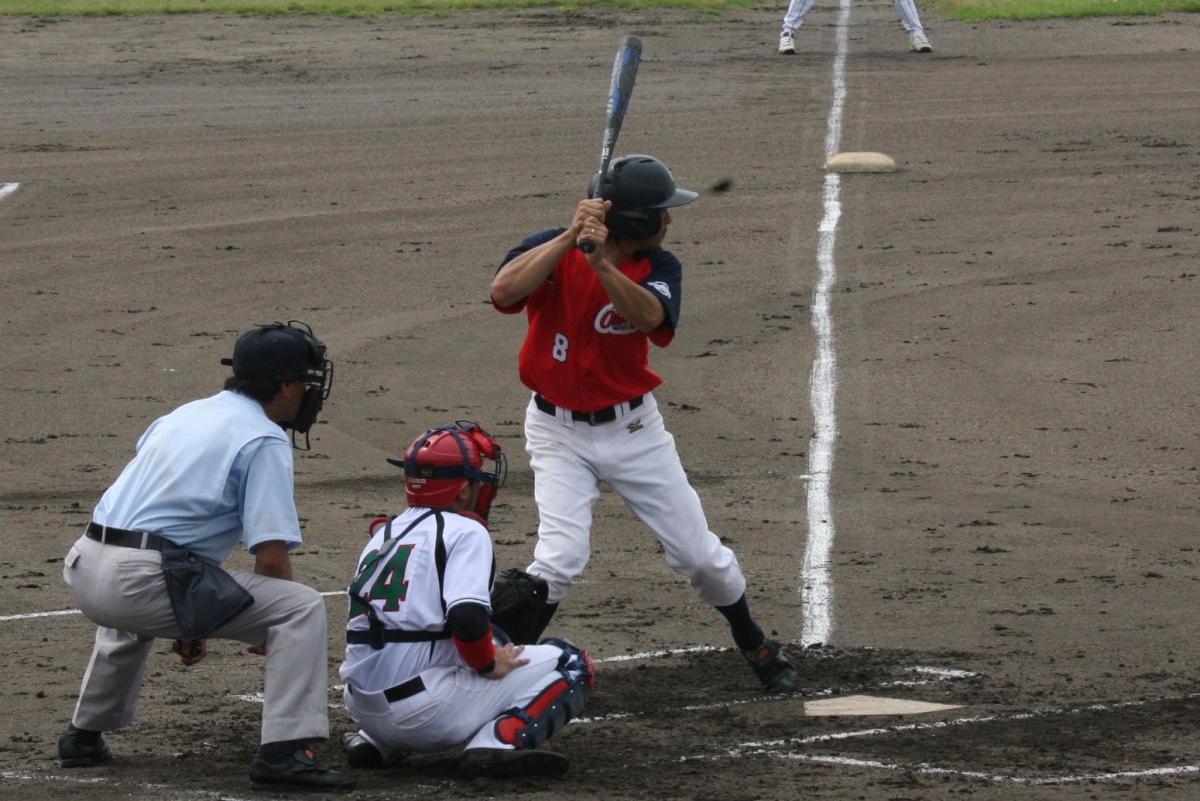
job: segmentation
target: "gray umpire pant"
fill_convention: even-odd
[[[179,639],[180,635],[166,590],[159,552],[106,545],[82,536],[72,547],[65,560],[64,577],[80,610],[98,626],[93,654],[84,677],[72,724],[81,729],[108,731],[126,726],[134,719],[138,694],[154,638]],[[322,596],[312,588],[296,582],[239,571],[230,575],[254,596],[255,603],[209,637],[234,640],[256,646],[267,645],[261,743],[329,737],[326,612]]]

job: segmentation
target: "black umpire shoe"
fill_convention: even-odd
[[[754,649],[741,651],[758,677],[764,688],[769,692],[791,692],[798,689],[798,678],[794,667],[783,653],[779,644],[766,638],[761,645]]]
[[[249,775],[254,790],[290,789],[328,791],[349,790],[355,787],[356,781],[354,777],[327,767],[317,759],[314,752],[306,748],[301,748],[279,761],[266,761],[261,752],[256,756]]]
[[[67,732],[60,736],[58,743],[58,752],[62,767],[88,767],[108,761],[112,759],[112,753],[99,732],[80,730],[69,724]]]
[[[564,755],[547,750],[474,748],[464,751],[461,762],[462,772],[468,777],[513,778],[527,776],[561,776],[567,772],[570,763]]]

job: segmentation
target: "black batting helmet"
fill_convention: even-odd
[[[663,162],[651,156],[640,154],[631,154],[614,160],[611,164],[600,196],[613,203],[605,222],[606,226],[617,235],[640,239],[652,237],[661,229],[661,210],[690,203],[698,197],[696,192],[677,187],[671,172]]]

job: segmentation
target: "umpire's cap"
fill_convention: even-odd
[[[640,154],[632,154],[615,159],[610,166],[603,194],[604,199],[612,201],[614,210],[639,209],[661,209],[685,205],[697,199],[696,192],[677,187],[671,172],[663,162],[651,156]]]
[[[286,323],[278,322],[261,325],[241,335],[236,342],[232,358],[221,358],[221,365],[232,366],[234,377],[255,380],[280,381],[311,380],[326,370],[326,346],[313,334],[311,327],[305,323],[293,320]]]

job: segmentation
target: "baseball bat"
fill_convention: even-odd
[[[642,45],[638,37],[626,34],[619,41],[609,87],[605,124],[598,170],[589,185],[588,198],[602,197],[607,173],[617,137],[621,129],[629,104],[641,59]],[[596,250],[596,243],[582,238],[578,243],[579,248],[587,254]]]

